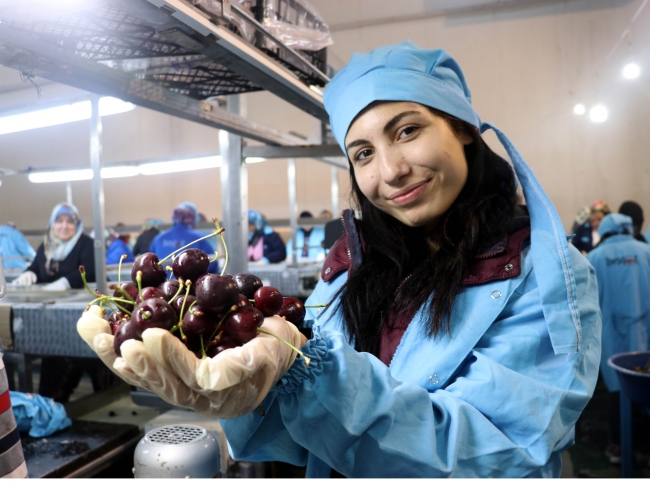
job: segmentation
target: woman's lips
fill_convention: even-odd
[[[408,187],[392,195],[389,199],[397,205],[402,206],[409,204],[415,200],[425,191],[428,181],[424,181]]]

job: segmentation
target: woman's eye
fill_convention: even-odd
[[[361,151],[357,153],[356,157],[355,157],[357,161],[361,161],[365,159],[371,155],[372,153],[372,151],[368,149],[364,149],[366,150],[361,150]]]
[[[412,126],[408,126],[401,130],[399,134],[399,138],[404,138],[409,136],[416,132],[417,128],[418,127]]]

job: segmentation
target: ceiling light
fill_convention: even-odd
[[[120,166],[108,166],[102,167],[101,172],[101,178],[103,179],[114,178],[129,177],[138,175],[140,172],[139,167],[132,165]]]
[[[247,164],[251,164],[264,162],[268,159],[261,157],[247,157],[245,160]]]
[[[591,121],[599,123],[605,121],[608,117],[608,111],[605,106],[601,104],[597,104],[597,105],[591,108],[589,113]]]
[[[576,104],[573,109],[574,114],[579,115],[583,115],[586,111],[586,109],[584,105],[582,104]]]
[[[627,79],[634,79],[639,77],[640,73],[640,68],[636,63],[632,62],[631,62],[624,66],[623,71],[623,76]]]
[[[83,169],[79,170],[66,170],[42,172],[33,172],[28,174],[28,178],[31,182],[36,183],[61,182],[68,181],[91,180],[93,176],[93,172],[92,169]]]
[[[90,119],[91,113],[91,102],[87,100],[79,102],[17,114],[0,117],[0,135],[72,122]],[[99,100],[99,112],[100,116],[106,116],[129,111],[135,108],[135,105],[112,97],[104,97]]]
[[[214,156],[210,156],[198,158],[172,161],[147,163],[139,166],[140,173],[146,175],[150,175],[170,173],[211,168],[217,168],[221,166],[222,158],[219,154]]]

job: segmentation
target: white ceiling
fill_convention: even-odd
[[[544,0],[392,0],[307,0],[313,5],[333,31],[380,23],[419,18],[425,16],[444,15],[494,7],[503,7],[529,3],[538,3]]]

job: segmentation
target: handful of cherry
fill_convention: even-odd
[[[199,358],[212,357],[228,349],[243,345],[256,337],[258,333],[265,333],[281,339],[261,327],[265,317],[278,315],[297,326],[302,322],[306,312],[304,304],[297,298],[283,296],[276,288],[265,286],[257,276],[244,273],[234,275],[206,273],[211,260],[205,251],[184,246],[161,261],[155,253],[141,254],[135,261],[131,273],[132,281],[109,286],[114,292],[112,296],[102,295],[89,288],[86,282],[84,267],[79,268],[87,288],[97,297],[92,301],[113,310],[108,319],[114,337],[114,351],[121,357],[120,347],[123,342],[130,339],[142,340],[142,333],[149,328],[161,328],[172,332]],[[217,231],[209,236],[219,235],[225,248],[223,230],[215,219]],[[163,261],[173,258],[172,266],[163,268]]]

